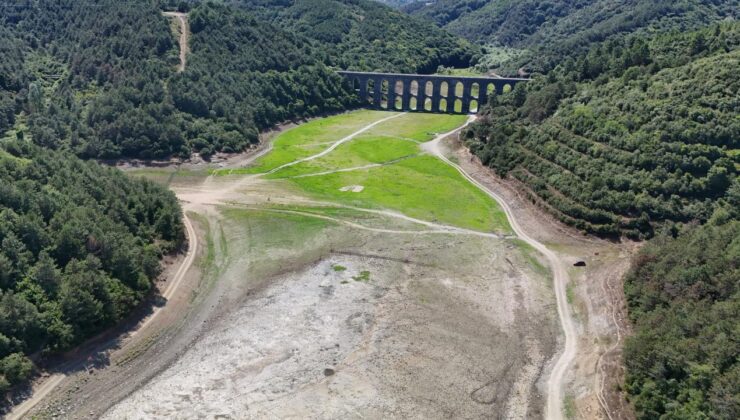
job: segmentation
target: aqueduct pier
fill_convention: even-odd
[[[347,71],[337,71],[340,75],[350,82],[361,100],[367,102],[372,108],[406,111],[456,113],[466,114],[477,112],[481,105],[486,103],[490,95],[508,92],[518,83],[527,81],[530,79],[456,76],[452,75],[428,75]]]

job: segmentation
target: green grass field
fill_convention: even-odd
[[[494,201],[459,175],[457,171],[436,158],[431,156],[419,156],[400,161],[392,165],[377,167],[366,170],[333,173],[327,175],[290,179],[297,185],[311,195],[319,198],[332,200],[346,205],[392,209],[415,218],[484,231],[508,232],[509,228],[505,215]],[[360,185],[364,188],[361,192],[341,191],[344,186]]]
[[[314,120],[288,130],[282,133],[274,140],[273,149],[270,153],[257,160],[254,166],[241,170],[235,170],[228,173],[240,173],[253,174],[266,172],[288,162],[318,153],[329,147],[330,143],[350,134],[373,122],[390,116],[389,112],[379,111],[363,111],[343,114]],[[229,171],[216,171],[216,173],[226,173]]]
[[[343,144],[326,156],[287,167],[267,176],[267,178],[283,178],[345,168],[350,168],[374,164],[380,164],[393,161],[419,153],[418,145],[412,141],[382,136],[363,134],[349,142]]]
[[[415,218],[482,231],[509,233],[510,229],[504,213],[494,201],[462,177],[457,171],[435,157],[424,154],[419,144],[434,138],[437,134],[449,132],[465,123],[467,116],[409,113],[382,123],[341,145],[325,156],[287,167],[266,176],[269,179],[282,179],[313,198],[356,207],[394,210]],[[318,153],[328,148],[331,142],[340,139],[370,123],[394,115],[388,112],[370,111],[357,111],[307,123],[280,134],[274,141],[273,151],[259,160],[255,166],[234,173],[263,173],[280,165]],[[362,186],[361,191],[351,192],[351,186]],[[353,169],[373,164],[383,165],[360,169]],[[351,169],[347,171],[333,172],[343,169]]]

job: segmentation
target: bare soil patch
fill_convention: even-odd
[[[542,400],[535,381],[554,350],[556,323],[547,280],[530,271],[518,248],[502,239],[426,236],[413,239],[384,234],[369,234],[343,229],[330,235],[352,241],[317,261],[270,279],[261,289],[234,300],[212,323],[208,331],[177,362],[106,414],[107,418],[230,417],[290,417],[309,418],[382,417],[401,418],[486,417],[505,412],[508,417],[540,417]],[[228,268],[225,276],[247,278],[251,269],[243,261]]]
[[[573,398],[577,418],[624,419],[635,418],[631,408],[620,391],[624,376],[621,360],[622,340],[629,330],[623,291],[622,278],[629,266],[630,259],[638,247],[637,243],[608,241],[586,235],[557,221],[521,192],[521,188],[514,180],[502,179],[480,163],[479,159],[470,153],[455,136],[448,138],[445,145],[448,154],[467,172],[484,185],[501,196],[516,213],[520,223],[530,235],[553,250],[571,266],[569,274],[571,281],[569,288],[573,297],[570,305],[575,314],[578,328],[578,353],[567,375],[568,385],[565,391],[566,398]],[[586,263],[586,267],[573,267],[578,262]]]

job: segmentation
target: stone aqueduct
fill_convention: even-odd
[[[491,94],[501,94],[513,88],[518,83],[529,80],[518,78],[501,78],[407,74],[345,71],[337,72],[351,83],[361,100],[366,101],[372,108],[405,111],[455,113],[465,114],[477,112],[481,104],[485,104]]]

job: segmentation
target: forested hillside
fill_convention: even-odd
[[[604,41],[613,36],[638,31],[651,33],[674,29],[690,30],[699,28],[728,17],[739,18],[740,3],[736,0],[718,0],[714,1],[694,0],[578,0],[574,1],[558,0],[438,0],[433,2],[420,1],[404,6],[405,11],[432,21],[451,32],[476,42],[509,47],[525,50],[525,54],[507,67],[508,72],[522,66],[535,71],[548,70],[557,65],[564,56],[576,54],[588,48],[592,43]]]
[[[186,156],[195,151],[207,156],[217,151],[234,152],[257,140],[257,132],[281,121],[344,109],[354,105],[352,94],[330,67],[409,71],[435,69],[438,65],[467,64],[473,55],[471,46],[427,23],[417,22],[385,6],[371,2],[305,1],[283,8],[280,2],[260,1],[260,8],[248,1],[243,10],[233,5],[197,2],[188,5],[192,34],[186,71],[177,74],[178,50],[170,19],[160,14],[171,2],[147,1],[132,2],[102,1],[43,0],[36,2],[16,2],[0,6],[0,117],[0,134],[11,128],[43,147],[68,149],[80,156],[97,158]],[[274,25],[264,21],[271,14]]]
[[[465,133],[471,150],[501,175],[516,178],[532,196],[543,202],[546,208],[563,221],[586,231],[606,235],[650,236],[657,224],[708,220],[716,204],[735,182],[739,160],[740,122],[738,118],[740,80],[737,76],[740,60],[740,24],[728,23],[691,33],[672,32],[647,38],[640,36],[625,37],[594,45],[588,53],[565,61],[549,74],[514,90],[513,94],[493,98],[481,120]]]
[[[65,1],[42,1],[2,9],[14,50],[23,52],[14,59],[3,96],[15,99],[15,113],[27,114],[28,134],[35,143],[52,148],[69,148],[81,156],[111,158],[130,156],[147,158],[189,154],[194,151],[208,155],[215,150],[236,151],[255,141],[257,130],[290,117],[301,117],[347,106],[351,100],[338,77],[327,77],[329,71],[315,57],[305,41],[220,6],[198,6],[193,10],[191,68],[176,76],[177,49],[168,18],[163,17],[157,2],[96,2],[93,8],[87,2]]]
[[[740,77],[740,25],[732,17],[740,10],[736,1],[626,2],[566,2],[453,2],[464,5],[454,17],[441,12],[445,0],[417,10],[422,14],[438,8],[437,22],[468,37],[527,50],[509,62],[509,70],[524,65],[544,72],[507,95],[491,97],[479,120],[464,133],[468,147],[500,175],[514,180],[524,194],[562,221],[592,233],[615,237],[650,238],[657,234],[638,254],[624,284],[634,334],[625,344],[626,391],[639,419],[674,418],[704,418],[733,419],[740,417],[740,370],[737,339],[740,304],[740,221],[740,119]],[[484,16],[495,8],[501,24]]]
[[[130,179],[118,170],[106,168],[91,162],[84,162],[67,153],[51,151],[22,141],[4,140],[0,147],[0,394],[10,386],[26,379],[34,367],[26,355],[65,350],[125,317],[148,293],[159,270],[159,257],[180,247],[184,238],[179,206],[173,194],[150,182]]]
[[[441,65],[449,67],[467,67],[478,50],[468,43],[437,28],[430,23],[415,19],[370,0],[306,0],[298,1],[272,0],[232,0],[279,27],[289,30],[314,41],[325,56],[324,62],[340,69],[432,73]]]
[[[635,326],[635,334],[627,339],[624,358],[627,368],[627,390],[632,396],[638,418],[646,419],[669,418],[681,419],[706,418],[730,420],[740,418],[740,343],[737,339],[740,314],[740,223],[737,212],[740,207],[740,189],[736,186],[729,210],[723,208],[707,225],[687,227],[676,239],[661,235],[642,249],[626,279],[625,287],[631,319]]]

